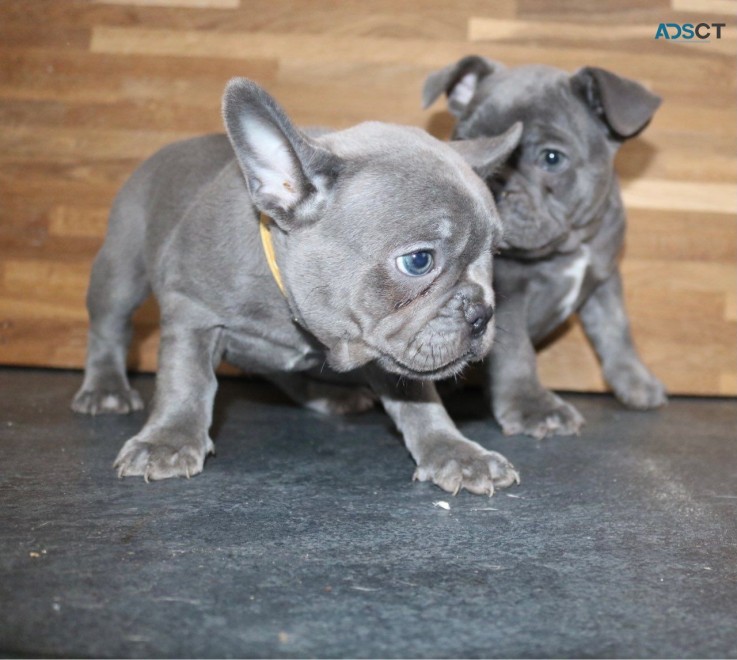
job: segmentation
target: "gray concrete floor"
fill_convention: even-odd
[[[504,438],[486,413],[479,391],[460,391],[451,396],[450,409],[466,435],[507,455],[521,471],[522,484],[488,499],[463,493],[454,499],[431,485],[410,482],[413,464],[385,415],[378,411],[351,418],[323,418],[291,405],[271,387],[259,381],[223,380],[217,401],[214,433],[218,454],[197,478],[145,484],[141,479],[118,480],[110,466],[121,444],[141,427],[145,415],[89,418],[72,414],[67,406],[81,379],[80,373],[0,369],[0,653],[4,656],[191,657],[736,657],[737,649],[737,465],[735,447],[736,401],[676,399],[663,412],[626,412],[608,396],[568,396],[589,420],[581,437],[537,441],[524,437]],[[149,397],[153,379],[139,376],[134,384]],[[433,505],[437,500],[449,501],[450,511]]]

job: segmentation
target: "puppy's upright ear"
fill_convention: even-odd
[[[571,77],[571,88],[604,123],[616,139],[626,139],[634,137],[647,126],[661,102],[661,98],[646,89],[635,81],[622,77],[603,69],[595,67],[584,67]]]
[[[422,94],[423,108],[427,108],[443,93],[447,94],[449,111],[457,117],[462,116],[475,94],[481,80],[500,67],[500,65],[478,55],[472,55],[463,58],[457,62],[431,74],[425,81]]]
[[[228,84],[224,93],[222,109],[227,132],[246,180],[250,194],[257,208],[271,217],[284,231],[299,223],[308,223],[319,213],[340,168],[340,160],[336,155],[318,145],[295,127],[275,100],[260,87],[251,81],[243,78],[234,78]]]
[[[465,140],[457,140],[449,142],[449,146],[458,152],[482,179],[486,179],[494,174],[506,161],[518,145],[523,132],[523,126],[522,122],[516,122],[503,134],[492,137],[484,137]]]

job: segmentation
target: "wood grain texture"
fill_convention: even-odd
[[[108,208],[119,186],[142,159],[173,140],[221,130],[220,95],[229,77],[249,76],[270,89],[298,123],[341,127],[372,119],[423,126],[439,138],[447,138],[453,122],[440,103],[426,112],[420,108],[420,91],[426,74],[467,54],[477,53],[511,65],[545,63],[572,71],[587,65],[600,66],[637,79],[663,97],[663,105],[645,134],[623,146],[616,160],[630,222],[622,265],[627,302],[638,348],[672,393],[737,396],[737,114],[736,95],[737,0],[562,0],[380,0],[372,1],[190,0],[4,0],[0,5],[0,364],[82,367],[88,329],[84,301],[90,265],[104,235]],[[575,318],[540,352],[540,372],[547,386],[573,390],[605,391],[596,359]],[[136,332],[129,363],[134,369],[155,370],[159,311],[151,299],[135,315]],[[667,43],[653,38],[659,22],[727,22],[722,39],[701,43]]]
[[[737,13],[737,2],[734,0],[671,0],[671,5],[674,10],[678,12],[690,12],[698,15],[707,12],[711,14],[721,14],[727,17],[734,18]]]
[[[99,4],[129,5],[138,6],[161,7],[194,8],[221,9],[237,9],[240,5],[240,0],[92,0]]]

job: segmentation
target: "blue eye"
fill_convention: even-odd
[[[538,164],[544,169],[550,171],[558,170],[564,164],[567,159],[563,153],[554,149],[543,149],[538,159]]]
[[[396,260],[397,267],[403,274],[414,277],[424,275],[432,270],[434,263],[433,254],[429,251],[420,251],[400,256]]]

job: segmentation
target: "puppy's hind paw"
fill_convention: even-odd
[[[134,411],[138,411],[144,408],[143,402],[138,392],[132,388],[113,391],[109,390],[80,390],[75,396],[70,407],[74,412],[91,415],[106,414],[127,414]]]

